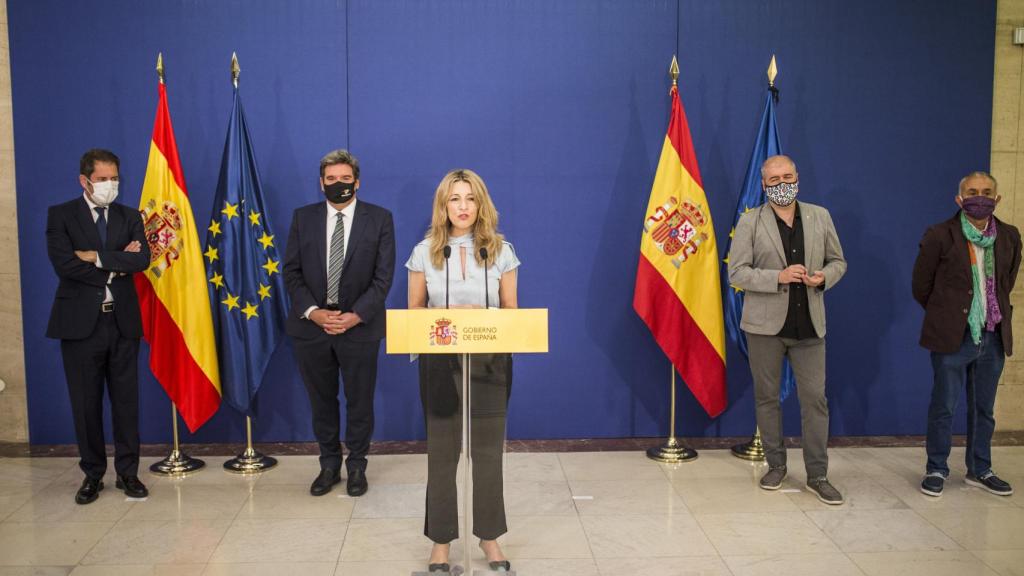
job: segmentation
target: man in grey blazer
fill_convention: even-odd
[[[729,257],[729,278],[731,284],[745,292],[741,327],[747,338],[750,366],[754,383],[757,422],[761,432],[769,469],[759,482],[761,489],[779,490],[787,471],[779,394],[783,359],[788,356],[796,379],[802,422],[802,441],[808,488],[827,504],[843,504],[843,497],[827,480],[828,407],[825,392],[825,326],[824,291],[835,286],[848,268],[829,212],[821,206],[796,201],[799,185],[795,163],[785,155],[767,158],[762,167],[762,185],[769,202],[744,214],[737,224]]]

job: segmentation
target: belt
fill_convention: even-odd
[[[110,313],[114,311],[114,302],[105,302],[101,304],[101,312],[106,313]]]

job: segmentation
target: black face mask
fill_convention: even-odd
[[[329,185],[324,185],[324,194],[328,201],[335,204],[339,204],[347,202],[353,198],[355,194],[355,182],[336,182]]]

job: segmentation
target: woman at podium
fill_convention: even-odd
[[[462,169],[449,172],[436,188],[431,223],[424,240],[415,246],[406,266],[409,271],[408,307],[517,308],[517,269],[520,263],[511,246],[498,231],[498,213],[482,179],[471,170]],[[457,483],[456,478],[462,435],[461,392],[461,355],[430,354],[418,356],[420,392],[427,432],[428,476],[426,499],[425,535],[434,543],[429,562],[429,571],[447,573],[450,542],[458,537]],[[502,462],[512,370],[510,354],[475,354],[471,356],[471,389],[472,407],[470,416],[473,498],[473,528],[492,570],[511,569],[496,540],[507,531],[503,494]]]

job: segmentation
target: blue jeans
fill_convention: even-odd
[[[937,472],[948,478],[949,472],[947,461],[951,449],[952,435],[952,423],[960,393],[966,382],[967,419],[966,466],[968,474],[981,476],[991,471],[991,441],[995,424],[993,412],[998,382],[1004,365],[1005,357],[1000,333],[983,331],[980,344],[974,344],[968,327],[960,351],[950,354],[931,353],[934,376],[934,382],[928,416],[926,444],[928,473]]]

